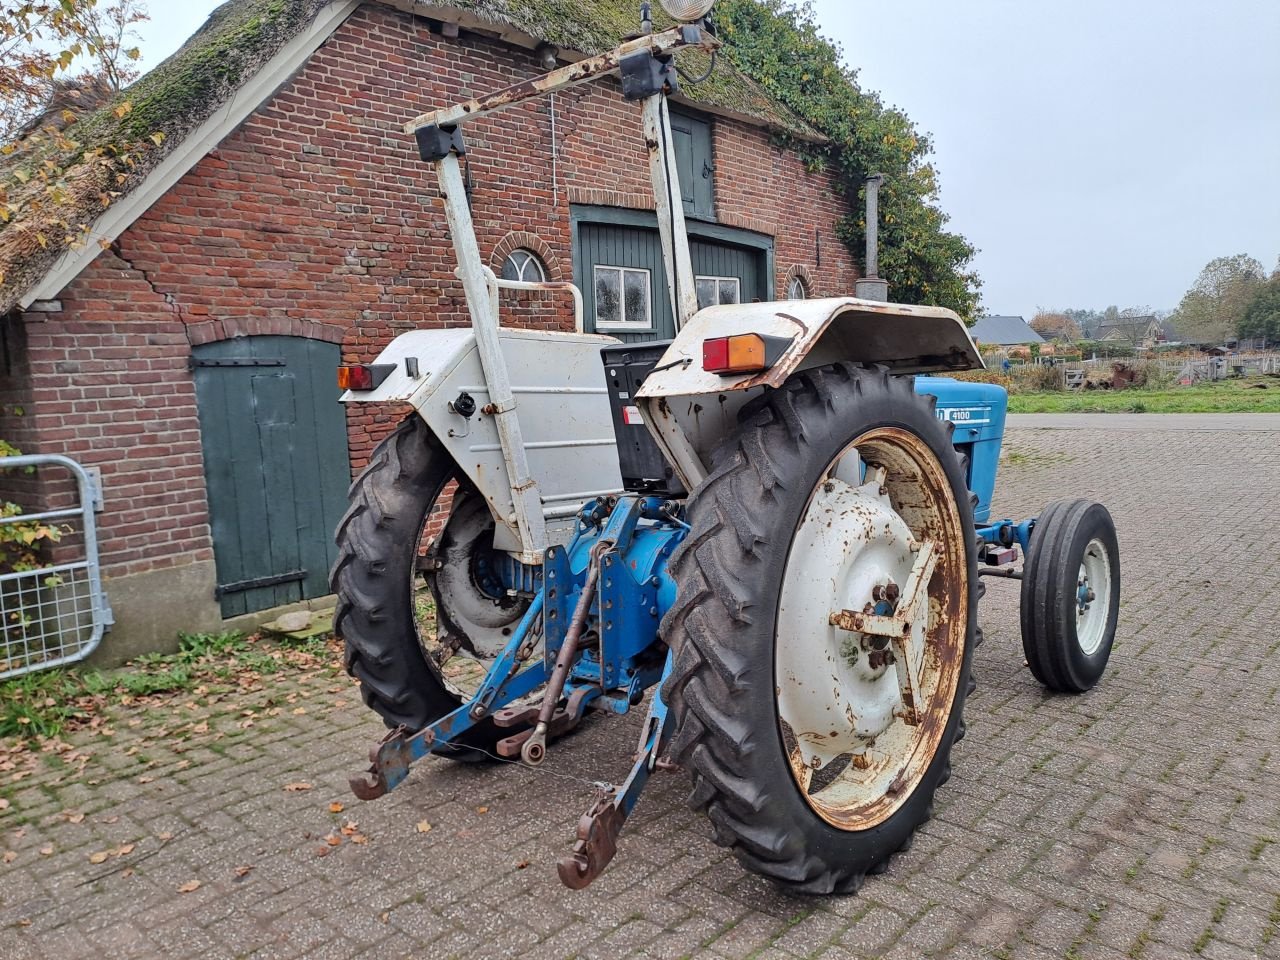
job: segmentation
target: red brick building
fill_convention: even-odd
[[[467,323],[434,177],[400,127],[419,112],[539,74],[550,57],[568,61],[610,47],[635,19],[627,0],[584,0],[571,6],[580,23],[547,14],[548,0],[423,5],[405,0],[292,0],[283,14],[264,0],[230,0],[178,54],[141,81],[134,95],[142,106],[202,77],[216,59],[232,79],[181,110],[155,164],[93,226],[110,243],[10,267],[0,371],[0,436],[27,452],[61,452],[101,470],[105,495],[99,539],[116,625],[104,648],[109,659],[170,642],[177,629],[217,629],[226,619],[325,594],[332,535],[350,476],[402,412],[340,407],[332,374],[339,361],[369,360],[401,330]],[[468,126],[470,192],[482,251],[499,274],[576,280],[586,299],[586,327],[641,339],[671,334],[637,105],[625,102],[611,80],[538,101]],[[722,59],[713,77],[672,101],[696,266],[703,301],[851,293],[857,270],[834,228],[847,206],[829,179],[777,144],[777,135],[817,136]],[[546,294],[504,294],[505,323],[571,326],[570,303]],[[46,503],[56,493],[24,480],[24,504]],[[643,301],[609,295],[626,284],[649,286]]]

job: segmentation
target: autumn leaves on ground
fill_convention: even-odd
[[[328,637],[292,645],[261,637],[222,634],[183,636],[178,654],[146,656],[113,673],[77,670],[36,673],[0,684],[0,820],[6,829],[0,837],[0,858],[6,865],[18,861],[27,829],[50,822],[109,828],[119,822],[100,786],[113,780],[130,779],[141,786],[193,766],[190,754],[200,750],[224,756],[274,718],[353,703],[359,695],[341,669],[341,645]],[[145,858],[156,853],[175,838],[170,831],[147,837],[128,836],[87,853],[88,864],[101,870],[87,875],[90,882],[115,875],[128,878]],[[331,816],[332,829],[314,836],[317,857],[343,844],[369,842],[340,800],[317,797],[317,804]],[[312,791],[311,782],[290,778],[274,788],[291,794]],[[17,798],[34,785],[45,802],[43,813]],[[53,857],[58,851],[51,841],[34,850],[37,857]],[[202,883],[193,878],[177,886],[177,893],[193,893]],[[255,866],[248,862],[235,868],[236,879],[245,877]],[[423,820],[418,829],[424,833],[431,826]]]

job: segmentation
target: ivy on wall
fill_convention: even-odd
[[[885,106],[876,94],[860,89],[855,71],[842,65],[840,48],[819,33],[809,1],[798,5],[782,0],[720,0],[714,14],[717,31],[726,44],[722,54],[830,140],[826,145],[793,142],[788,146],[804,154],[811,167],[832,172],[851,208],[838,227],[839,236],[861,260],[866,226],[862,182],[873,172],[886,176],[880,192],[880,275],[888,280],[893,301],[944,306],[971,320],[977,314],[981,281],[970,266],[976,250],[962,235],[945,229],[949,218],[937,207],[937,173],[928,159],[932,146],[902,112]]]

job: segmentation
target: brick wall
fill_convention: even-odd
[[[0,410],[29,396],[24,427],[8,416],[0,424],[45,451],[64,452],[102,467],[111,505],[102,518],[103,560],[114,575],[211,557],[194,386],[186,363],[192,344],[253,333],[305,335],[340,342],[347,361],[371,360],[393,336],[408,329],[467,323],[433,174],[418,158],[401,124],[426,109],[539,73],[533,55],[474,35],[451,41],[429,33],[422,19],[367,4],[275,96],[203,160],[64,292],[61,314],[28,314],[25,325],[30,381],[9,377],[0,382]],[[572,277],[570,202],[591,198],[640,207],[651,206],[638,105],[623,102],[614,83],[583,87],[476,122],[467,128],[474,214],[482,253],[497,271],[507,250],[533,237],[552,277]],[[716,208],[720,221],[775,235],[778,291],[796,271],[815,280],[814,294],[851,291],[856,270],[832,229],[843,207],[829,180],[771,144],[767,133],[738,121],[714,121]],[[503,294],[506,322],[566,328],[573,322],[569,298],[548,294]],[[403,414],[399,409],[359,406],[349,408],[352,467],[361,468],[372,447]],[[558,135],[553,158],[551,109]]]

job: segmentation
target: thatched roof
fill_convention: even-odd
[[[259,70],[312,24],[332,0],[227,0],[175,54],[134,83],[124,94],[133,109],[122,117],[109,105],[70,127],[65,133],[78,147],[54,160],[69,171],[62,186],[72,199],[64,218],[91,225],[104,211],[104,191],[117,191],[116,205],[133,192],[195,131],[214,117]],[[393,7],[527,44],[545,41],[559,47],[563,56],[590,55],[608,50],[637,27],[638,4],[632,0],[456,0],[450,3],[425,3],[420,0],[373,0]],[[721,57],[711,78],[684,91],[684,98],[717,113],[735,116],[802,139],[817,140],[822,137]],[[63,237],[42,231],[46,243],[39,242],[35,225],[20,217],[0,227],[0,316],[32,296],[70,247]],[[161,145],[142,148],[123,183],[114,183],[103,164],[75,164],[75,157],[100,145],[144,141],[157,131],[163,134]],[[6,182],[15,166],[32,168],[55,149],[47,143],[37,150],[20,150],[0,162]],[[706,63],[696,51],[683,58],[689,71],[703,72]],[[37,178],[26,189],[43,189]]]

